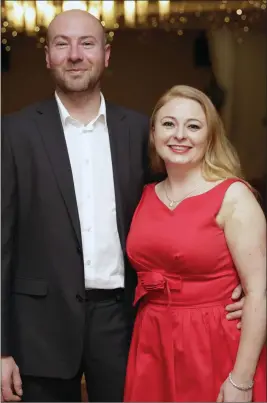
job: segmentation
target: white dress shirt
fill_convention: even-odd
[[[68,151],[72,172],[78,209],[81,228],[85,275],[85,289],[112,289],[124,286],[124,261],[117,228],[115,195],[109,138],[106,116],[106,107],[104,98],[102,94],[100,107],[97,117],[86,125],[72,118],[62,103],[57,94],[54,94],[58,105]]]

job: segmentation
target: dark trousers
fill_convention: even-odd
[[[96,293],[91,300],[89,295],[88,301],[82,302],[86,304],[86,325],[85,330],[83,358],[80,371],[75,378],[68,380],[32,377],[33,376],[22,376],[23,388],[23,402],[77,402],[81,401],[81,377],[83,372],[85,375],[89,402],[106,402],[110,401],[123,402],[124,385],[131,330],[129,323],[126,318],[122,292],[117,293],[107,299],[95,298]]]

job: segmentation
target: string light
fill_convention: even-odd
[[[142,0],[137,0],[136,4],[136,8],[137,16],[138,23],[142,24],[146,22],[147,18],[148,10],[148,1]]]
[[[69,1],[63,1],[62,10],[63,11],[65,11],[73,9],[78,9],[82,10],[87,11],[87,8],[86,1],[71,1],[67,0]]]
[[[24,5],[24,17],[25,29],[28,34],[32,34],[34,31],[36,24],[36,10],[31,3],[32,2],[25,2]]]
[[[159,8],[159,13],[160,19],[163,19],[169,16],[170,10],[170,1],[168,0],[162,0],[158,2]]]
[[[192,2],[188,1],[174,2],[167,0],[159,0],[155,2],[147,0],[123,0],[120,2],[113,0],[69,1],[49,1],[45,0],[27,1],[10,1],[6,0],[1,8],[3,20],[1,30],[2,34],[11,34],[15,39],[22,30],[29,35],[34,35],[38,38],[40,32],[45,31],[52,20],[59,12],[74,9],[86,10],[100,20],[103,26],[109,30],[118,29],[121,25],[131,28],[135,28],[137,24],[142,25],[146,28],[153,26],[153,28],[160,27],[168,31],[179,28],[180,23],[185,24],[198,19],[200,24],[209,24],[209,27],[219,27],[222,23],[226,24],[235,30],[239,29],[243,30],[242,21],[248,21],[248,23],[258,23],[257,19],[263,16],[267,6],[267,0],[255,1],[251,0],[231,2],[226,0],[209,2]],[[236,16],[241,17],[238,20]],[[158,17],[154,16],[158,13]]]
[[[133,0],[125,0],[124,3],[124,17],[126,25],[130,27],[133,27],[135,23],[135,7],[136,9],[135,1]]]
[[[114,26],[115,20],[114,5],[114,1],[112,0],[106,0],[102,2],[102,17],[105,22],[105,24],[106,28],[110,28]]]
[[[101,2],[96,0],[92,1],[89,2],[88,12],[94,16],[98,19],[100,19],[100,12]]]

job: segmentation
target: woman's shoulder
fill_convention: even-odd
[[[249,183],[242,179],[237,178],[233,178],[228,180],[228,186],[226,190],[225,196],[225,200],[229,202],[235,203],[248,199],[255,199],[255,193],[253,189]]]
[[[263,212],[258,201],[256,196],[256,192],[249,183],[244,180],[240,179],[236,179],[230,184],[226,191],[223,204],[226,208],[225,211],[228,211],[229,215],[238,217],[241,219],[245,215],[263,215]]]

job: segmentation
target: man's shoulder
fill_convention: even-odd
[[[15,122],[30,118],[39,111],[43,110],[47,106],[52,104],[55,103],[55,98],[51,97],[50,98],[30,104],[16,111],[3,115],[3,120],[6,122]]]
[[[112,112],[125,116],[131,120],[135,122],[145,124],[143,125],[148,125],[149,123],[149,117],[145,114],[136,110],[119,105],[109,102],[107,102],[107,106],[108,110],[112,113]]]

